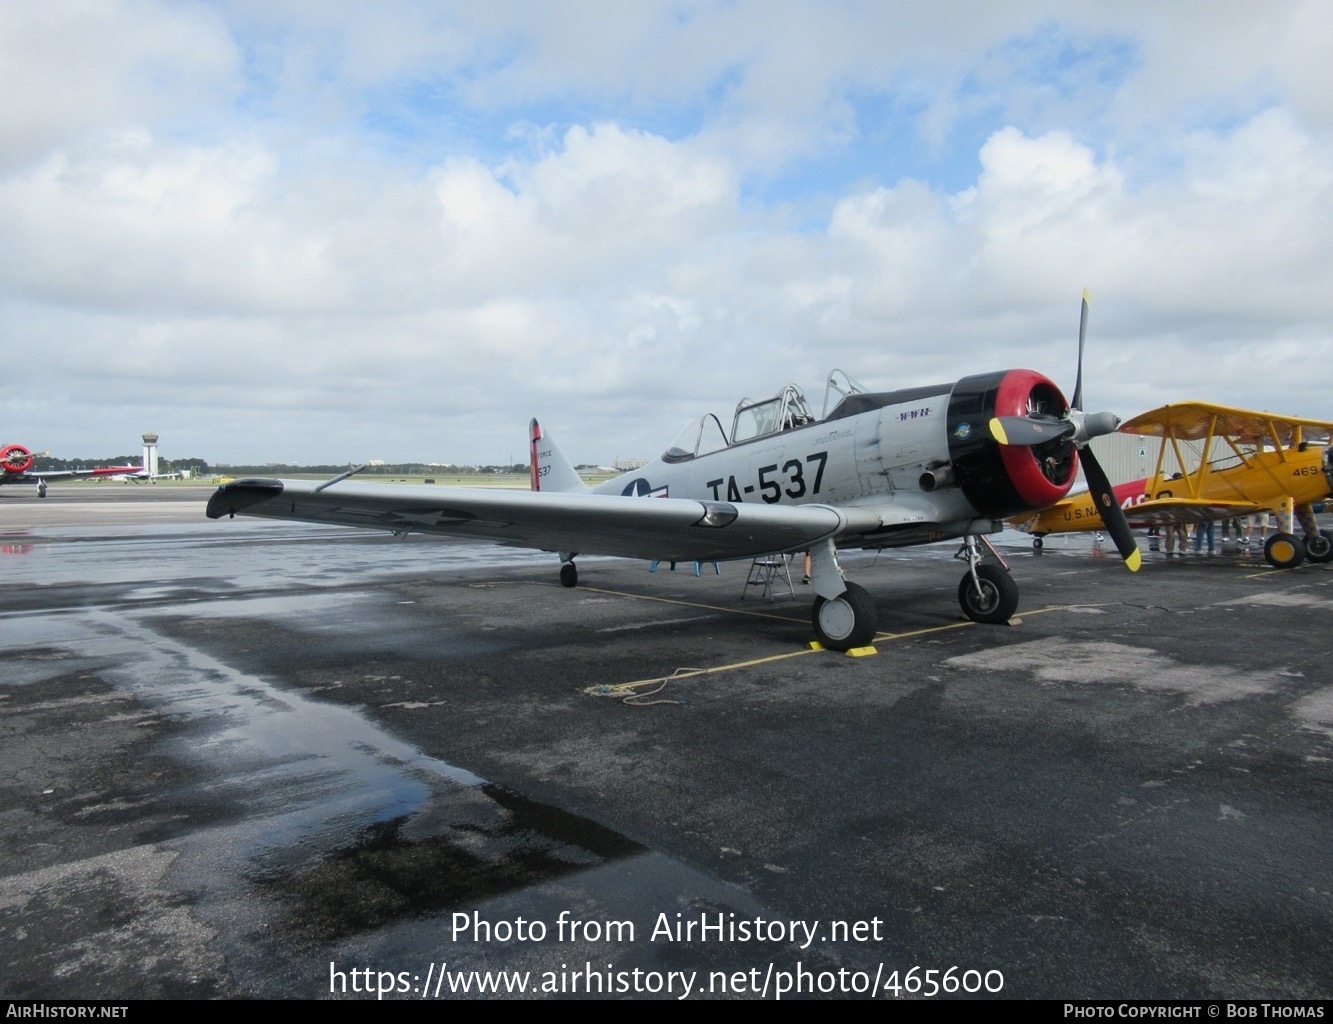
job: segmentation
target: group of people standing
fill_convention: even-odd
[[[1222,520],[1222,538],[1224,542],[1233,537],[1246,548],[1251,545],[1256,528],[1258,532],[1257,544],[1263,546],[1268,528],[1268,513],[1262,512],[1246,516]],[[1151,539],[1150,550],[1158,550],[1159,546],[1167,554],[1186,553],[1191,537],[1191,527],[1184,524],[1173,524],[1162,527],[1151,527],[1147,533]],[[1215,553],[1215,520],[1193,524],[1192,530],[1193,551],[1201,554],[1206,544],[1207,554]],[[1242,538],[1241,521],[1242,517],[1245,521],[1244,534]]]

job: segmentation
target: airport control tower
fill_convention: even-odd
[[[158,476],[158,456],[157,447],[159,436],[155,433],[143,433],[142,438],[143,444],[142,467],[151,481]]]

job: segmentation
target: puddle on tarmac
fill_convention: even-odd
[[[287,906],[285,928],[314,939],[336,939],[407,920],[474,905],[644,852],[646,848],[604,827],[554,807],[536,804],[502,788],[490,784],[481,787],[473,800],[449,800],[452,821],[441,828],[428,809],[421,816],[396,818],[365,829],[353,845],[328,853],[315,864],[272,873],[260,880]]]

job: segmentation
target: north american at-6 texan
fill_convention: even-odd
[[[47,493],[48,484],[51,480],[114,476],[124,476],[140,472],[142,467],[129,465],[70,470],[35,471],[31,470],[38,455],[50,453],[35,453],[23,445],[11,443],[0,446],[0,485],[36,485],[38,497],[44,498]]]
[[[968,567],[957,592],[964,613],[977,622],[1006,622],[1018,607],[1018,587],[985,536],[1001,531],[1006,517],[1052,505],[1069,493],[1081,457],[1094,493],[1102,493],[1108,526],[1130,569],[1137,569],[1140,555],[1104,472],[1084,447],[1090,438],[1116,429],[1114,414],[1081,412],[1081,355],[1087,308],[1085,293],[1079,380],[1071,406],[1051,380],[1031,370],[1013,369],[965,377],[955,383],[870,393],[838,370],[827,378],[823,415],[815,416],[794,384],[767,398],[739,402],[727,432],[714,414],[690,425],[656,462],[589,489],[537,420],[530,423],[532,490],[366,484],[346,479],[353,471],[322,483],[256,477],[225,483],[209,498],[209,518],[244,515],[411,532],[457,535],[560,553],[562,584],[576,586],[578,553],[676,561],[739,560],[780,553],[810,552],[814,631],[825,648],[843,651],[870,644],[878,627],[876,603],[862,587],[845,579],[837,558],[838,548],[882,549],[960,538]]]

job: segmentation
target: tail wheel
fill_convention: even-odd
[[[996,565],[987,564],[977,566],[975,583],[971,572],[964,575],[959,585],[958,596],[960,605],[966,617],[978,623],[999,624],[1007,622],[1017,609],[1019,597],[1019,588],[1007,571]]]
[[[847,583],[845,592],[832,600],[817,596],[812,609],[812,623],[821,644],[828,649],[841,652],[871,644],[877,628],[877,610],[874,601],[866,590],[855,583]]]
[[[1305,537],[1306,558],[1315,563],[1327,563],[1333,560],[1333,531],[1322,530],[1317,534]]]
[[[1287,569],[1296,567],[1304,560],[1306,553],[1305,545],[1300,538],[1288,533],[1276,533],[1267,540],[1264,549],[1265,558],[1274,568]]]

